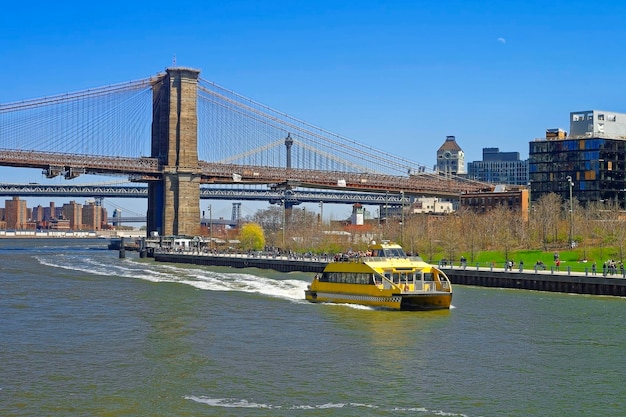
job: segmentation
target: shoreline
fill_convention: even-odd
[[[475,268],[450,267],[441,269],[446,273],[452,284],[486,287],[504,288],[550,292],[626,297],[626,279],[615,276],[591,275],[583,273],[564,271],[537,271],[532,269],[517,271],[508,271],[503,268]],[[156,262],[177,263],[183,263],[208,266],[223,266],[235,268],[249,268],[272,269],[281,272],[308,272],[317,273],[322,272],[329,260],[294,259],[284,256],[253,256],[245,254],[218,254],[176,253],[155,251],[153,257]]]
[[[0,230],[0,239],[22,239],[71,238],[108,239],[131,238],[138,238],[145,237],[145,231],[58,231],[26,231],[22,230],[16,231],[10,231]]]

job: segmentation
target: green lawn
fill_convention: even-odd
[[[560,270],[563,271],[569,268],[573,271],[584,272],[586,271],[591,272],[593,263],[596,263],[598,272],[602,272],[602,266],[604,262],[611,259],[617,262],[621,261],[618,248],[593,248],[584,250],[580,248],[563,251],[551,251],[527,250],[509,251],[509,255],[508,259],[514,261],[515,265],[515,269],[517,269],[520,261],[523,261],[525,269],[532,269],[538,261],[542,261],[548,270],[552,267],[556,267],[554,257],[557,252],[560,260]],[[504,251],[485,251],[475,254],[473,261],[468,253],[461,253],[458,259],[454,259],[454,266],[459,264],[461,255],[467,259],[467,266],[473,266],[488,267],[493,263],[494,267],[502,268],[507,260]],[[435,260],[446,258],[445,256],[441,256]]]

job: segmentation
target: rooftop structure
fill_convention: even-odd
[[[597,110],[589,110],[585,111],[570,112],[570,134],[568,138],[587,138],[591,137],[614,138],[626,139],[626,114]]]

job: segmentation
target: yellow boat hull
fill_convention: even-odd
[[[309,289],[305,291],[305,299],[310,302],[317,303],[356,304],[378,308],[394,310],[416,311],[446,309],[450,308],[452,297],[452,293],[431,294],[401,294],[375,295],[359,293],[332,292],[326,291],[318,291]]]

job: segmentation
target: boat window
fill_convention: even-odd
[[[372,277],[374,281],[374,284],[378,285],[382,284],[382,280],[383,281],[381,276],[377,274],[372,274]]]
[[[434,277],[432,273],[424,273],[424,281],[434,281]]]
[[[372,284],[374,275],[367,273],[334,272],[324,272],[319,279],[320,282],[342,283],[353,284],[361,284],[365,285]]]

